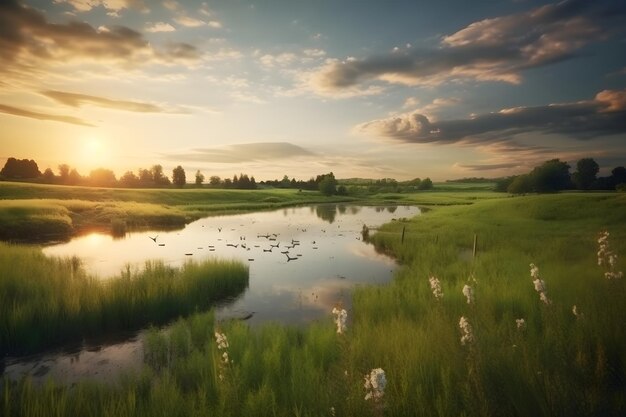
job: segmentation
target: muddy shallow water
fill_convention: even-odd
[[[216,308],[217,320],[232,318],[244,319],[253,326],[269,321],[287,324],[302,324],[318,319],[330,319],[330,310],[340,302],[346,309],[351,309],[350,288],[360,284],[381,284],[390,280],[396,265],[393,259],[376,252],[372,246],[362,241],[361,231],[364,224],[371,228],[401,218],[409,218],[419,214],[419,208],[410,206],[360,206],[331,204],[290,208],[273,211],[204,218],[189,224],[183,230],[166,232],[137,232],[118,238],[96,233],[75,238],[68,242],[44,247],[44,253],[51,256],[78,256],[87,270],[105,280],[117,274],[128,265],[132,268],[140,268],[147,259],[158,259],[175,266],[191,259],[197,260],[214,257],[240,260],[249,265],[250,274],[249,287],[241,296]],[[4,374],[13,379],[28,375],[41,382],[49,377],[69,384],[85,378],[111,380],[123,370],[132,370],[140,367],[143,358],[142,331],[117,336],[115,341],[90,341],[29,357],[5,358],[3,362]]]

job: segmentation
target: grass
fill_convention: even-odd
[[[403,265],[390,285],[359,287],[354,293],[347,334],[336,335],[329,311],[328,320],[297,328],[268,325],[253,330],[240,322],[221,323],[219,330],[228,336],[230,364],[223,364],[212,334],[216,327],[210,314],[194,315],[178,322],[167,331],[153,330],[145,341],[146,365],[142,373],[126,376],[114,387],[83,382],[72,388],[50,384],[39,390],[26,381],[4,384],[3,415],[103,415],[138,416],[161,415],[215,415],[330,416],[332,406],[338,416],[422,415],[441,416],[621,416],[626,414],[626,312],[626,280],[606,281],[596,259],[598,232],[608,228],[612,247],[621,257],[616,268],[626,271],[626,196],[612,193],[570,194],[475,200],[471,205],[441,206],[411,220],[396,221],[384,226],[370,237],[379,250],[395,254]],[[363,376],[377,366],[384,369],[388,378],[383,408],[374,407],[364,400]],[[544,306],[532,285],[529,263],[537,264],[553,303]],[[461,316],[466,316],[474,329],[475,343],[463,346],[458,325]],[[444,298],[436,301],[427,282],[432,274],[442,281]],[[460,290],[468,281],[475,289],[476,303],[469,306]],[[477,258],[470,257],[474,233],[478,238]],[[516,326],[517,318],[524,318],[528,326],[520,331]],[[581,316],[572,315],[572,305],[576,305]],[[399,237],[405,227],[405,240]]]
[[[146,227],[155,228],[182,228],[186,223],[208,215],[214,215],[271,209],[302,204],[348,201],[355,200],[349,197],[326,197],[317,192],[290,190],[224,190],[202,189],[134,189],[103,188],[0,182],[0,239],[21,241],[66,239],[84,230],[102,230],[118,235],[120,225],[125,224],[124,230]]]
[[[77,258],[62,259],[45,257],[39,249],[0,243],[0,355],[30,353],[51,345],[116,331],[139,328],[151,323],[159,324],[180,316],[207,309],[219,301],[241,294],[248,286],[248,268],[239,262],[219,260],[208,260],[200,263],[188,262],[178,269],[157,261],[147,262],[142,270],[136,271],[128,268],[112,279],[105,281],[89,276],[82,268]]]

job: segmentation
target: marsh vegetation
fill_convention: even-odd
[[[402,265],[388,285],[358,287],[353,293],[344,328],[337,333],[337,319],[329,309],[327,317],[302,328],[269,324],[254,328],[241,321],[216,322],[211,313],[194,314],[163,330],[153,329],[145,342],[144,370],[124,376],[114,386],[83,382],[71,388],[51,381],[41,388],[27,380],[3,383],[3,415],[78,415],[373,415],[438,415],[497,416],[558,415],[618,416],[626,413],[626,336],[623,324],[626,314],[624,278],[607,278],[608,267],[615,273],[625,271],[626,199],[622,193],[560,194],[511,198],[473,191],[437,192],[400,196],[403,201],[422,201],[437,205],[417,218],[399,219],[369,233],[369,238],[379,250],[394,255]],[[608,243],[614,261],[597,262],[603,231],[609,231]],[[371,201],[385,201],[399,196],[379,195]],[[476,255],[471,257],[474,234],[478,237]],[[368,375],[369,389],[363,382]]]

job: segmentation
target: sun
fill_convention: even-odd
[[[92,166],[93,168],[100,167],[103,163],[107,162],[108,153],[104,142],[99,138],[93,137],[89,137],[83,142],[81,156],[84,164]]]

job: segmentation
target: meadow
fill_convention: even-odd
[[[196,189],[135,189],[105,188],[0,182],[0,239],[20,241],[67,239],[76,234],[96,230],[120,234],[138,228],[164,229],[181,228],[186,224],[203,216],[274,209],[281,207],[324,202],[354,201],[352,197],[341,196],[326,197],[317,192],[301,191],[290,189],[246,190]]]
[[[358,287],[353,293],[353,307],[348,313],[347,328],[340,334],[329,310],[327,319],[300,328],[267,324],[255,330],[238,321],[216,323],[210,311],[180,319],[166,330],[152,328],[145,342],[145,366],[141,373],[124,375],[115,386],[84,382],[70,388],[50,380],[44,387],[36,387],[27,379],[2,384],[1,415],[168,416],[240,415],[297,416],[424,416],[620,416],[626,413],[626,287],[624,278],[609,278],[604,274],[626,271],[626,195],[614,193],[567,193],[513,197],[482,191],[445,191],[368,197],[371,202],[396,201],[430,204],[432,209],[413,219],[398,219],[370,233],[371,242],[381,251],[394,255],[402,265],[390,285]],[[385,371],[386,384],[366,389],[364,377],[377,367]],[[606,230],[611,252],[620,256],[609,266],[606,249],[598,265],[599,239]]]

